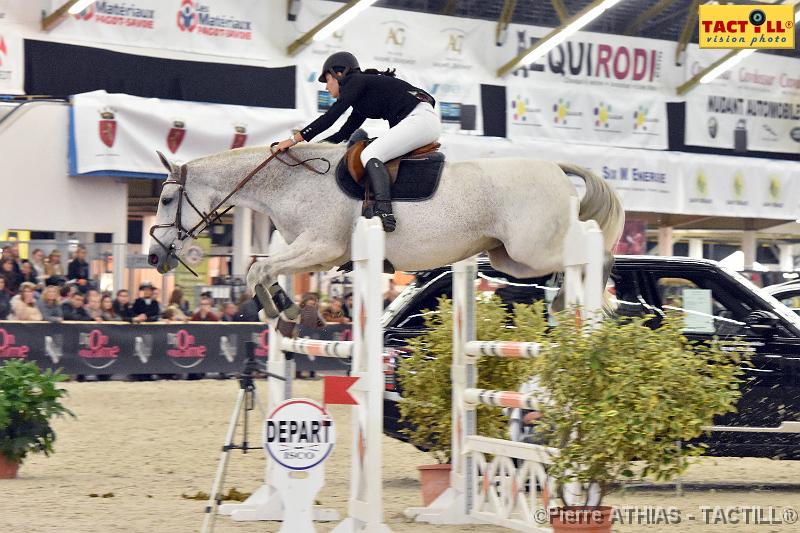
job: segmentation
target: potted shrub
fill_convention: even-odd
[[[701,436],[703,426],[712,425],[713,417],[732,411],[738,398],[743,352],[733,343],[692,343],[682,334],[683,316],[668,316],[654,329],[647,325],[647,319],[607,318],[595,326],[572,319],[572,314],[562,314],[548,333],[541,357],[533,361],[533,368],[542,388],[541,422],[537,428],[540,438],[559,451],[547,473],[556,481],[560,499],[568,511],[574,511],[576,502],[595,512],[589,520],[580,521],[590,515],[556,513],[553,519],[554,531],[574,531],[582,526],[591,531],[611,531],[610,508],[601,506],[603,496],[619,481],[636,477],[669,480],[687,468],[689,457],[702,454],[703,446],[678,444]],[[564,488],[574,483],[593,487],[581,503],[564,498]],[[606,529],[597,529],[598,512]]]
[[[554,531],[585,526],[588,531],[610,531],[609,508],[601,508],[602,498],[620,481],[638,477],[668,480],[687,468],[689,457],[702,454],[702,446],[678,444],[700,437],[703,426],[712,425],[713,417],[732,411],[740,395],[739,387],[743,354],[733,343],[693,344],[682,334],[683,317],[675,316],[664,318],[656,329],[647,326],[648,319],[606,318],[595,326],[575,320],[573,310],[556,316],[556,326],[548,327],[541,303],[531,306],[515,305],[512,316],[496,297],[476,301],[476,339],[541,342],[542,356],[531,361],[486,357],[479,364],[477,388],[515,390],[532,376],[536,376],[542,391],[541,417],[536,428],[535,441],[559,450],[547,472],[555,482],[562,508],[574,512],[576,503],[582,504],[606,517],[606,524],[562,524],[558,516],[572,518],[564,513],[554,515]],[[438,314],[426,315],[427,333],[409,342],[410,356],[401,363],[398,374],[406,401],[400,403],[401,416],[413,427],[406,432],[414,445],[432,452],[439,463],[449,462],[451,431],[451,396],[452,310],[450,301],[442,298]],[[478,406],[477,434],[507,439],[509,422],[496,407]],[[566,497],[564,490],[577,484],[594,487],[580,503]]]
[[[65,413],[73,414],[59,402],[66,394],[66,390],[57,388],[57,384],[68,379],[58,371],[47,370],[41,373],[35,363],[13,360],[0,367],[0,478],[15,478],[19,466],[28,454],[41,452],[48,456],[52,451],[56,435],[49,423],[52,416],[61,416]]]
[[[408,344],[409,356],[401,360],[397,373],[406,401],[398,403],[402,419],[411,425],[412,429],[404,430],[412,444],[432,454],[437,464],[419,466],[423,493],[423,504],[427,505],[449,486],[451,439],[452,430],[451,410],[452,318],[452,301],[444,297],[439,300],[438,313],[426,313],[426,333],[410,340]],[[540,340],[547,322],[542,318],[541,307],[527,306],[515,306],[514,314],[509,321],[508,310],[498,297],[480,299],[476,304],[476,335],[479,340],[516,340],[524,338],[533,341]],[[503,390],[515,390],[531,373],[531,362],[498,358],[489,358],[481,363],[478,387]],[[508,432],[508,418],[494,407],[478,406],[478,434],[506,439]]]

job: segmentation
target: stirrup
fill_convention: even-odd
[[[396,220],[392,212],[387,213],[377,209],[377,208],[373,210],[375,216],[376,216],[380,219],[383,226],[384,231],[388,233],[395,231],[396,227]]]

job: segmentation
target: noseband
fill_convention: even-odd
[[[287,156],[295,162],[294,164],[286,162],[278,156],[279,152],[272,152],[271,155],[245,176],[227,196],[222,200],[208,213],[201,212],[191,200],[186,189],[187,168],[186,164],[180,166],[179,179],[167,178],[162,187],[168,185],[177,185],[179,194],[175,220],[171,223],[159,224],[152,226],[149,232],[150,237],[167,252],[166,261],[174,257],[197,278],[198,274],[177,255],[178,249],[174,243],[168,246],[155,236],[154,231],[161,228],[176,228],[178,234],[177,238],[181,243],[188,238],[196,239],[197,235],[209,227],[232,209],[235,205],[230,205],[221,211],[222,206],[234,195],[238,192],[260,171],[274,158],[291,167],[300,165],[317,174],[325,174],[330,170],[331,164],[326,158],[312,158],[304,160],[300,160],[287,152]],[[182,219],[182,209],[184,198],[188,204],[200,217],[200,221],[190,229],[183,228]],[[327,169],[323,172],[313,168],[306,163],[313,160],[321,160],[327,163]],[[273,143],[270,149],[278,143]]]

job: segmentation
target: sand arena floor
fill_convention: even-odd
[[[192,381],[65,383],[70,395],[66,402],[79,418],[56,421],[58,439],[53,457],[31,456],[21,469],[19,480],[0,480],[0,533],[104,533],[121,532],[166,533],[197,532],[202,522],[204,502],[182,497],[209,491],[238,387],[237,381]],[[406,507],[421,504],[415,466],[432,462],[430,457],[408,445],[386,437],[384,441],[384,478],[386,518],[394,532],[449,532],[468,531],[495,532],[508,530],[490,526],[428,526],[407,521],[402,512]],[[800,512],[800,492],[693,492],[681,497],[669,492],[632,492],[608,497],[608,503],[626,506],[643,505],[674,506],[700,517],[699,505],[790,506]],[[702,458],[683,476],[687,481],[800,483],[800,462],[783,462],[757,459],[726,459]],[[344,516],[349,487],[350,432],[348,408],[336,406],[331,409],[337,424],[338,444],[327,464],[327,483],[318,498],[323,505],[338,509]],[[735,532],[779,533],[800,531],[800,524],[748,525],[706,524],[684,520],[681,524],[664,526],[620,526],[618,532]],[[249,492],[260,485],[264,462],[262,453],[237,454],[233,456],[226,486]],[[227,517],[218,518],[216,532],[277,532],[276,523],[234,523]],[[296,395],[320,399],[322,386],[320,380],[296,382]],[[319,524],[318,532],[330,531],[334,524]],[[260,383],[261,394],[265,397],[267,389]]]

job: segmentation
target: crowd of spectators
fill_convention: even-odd
[[[209,295],[203,295],[196,309],[191,309],[181,289],[174,289],[166,306],[162,304],[158,289],[148,282],[141,283],[137,299],[132,299],[127,290],[118,290],[115,295],[107,292],[101,293],[91,276],[85,248],[79,245],[64,274],[60,251],[54,250],[46,257],[41,249],[32,250],[29,259],[20,259],[17,246],[12,244],[3,248],[0,260],[0,320],[37,321],[61,322],[66,321],[120,321],[133,323],[202,321],[259,322],[258,310],[248,292],[243,294],[238,303],[224,302],[216,307]]]
[[[157,322],[259,322],[258,309],[250,293],[245,290],[237,302],[227,301],[215,305],[209,293],[203,293],[196,308],[192,310],[180,287],[173,290],[167,303],[162,303],[158,289],[148,282],[143,282],[139,287],[138,297],[132,301],[130,293],[125,289],[119,290],[114,294],[98,291],[91,277],[84,246],[78,246],[65,275],[59,250],[53,250],[46,258],[41,248],[31,251],[30,258],[20,260],[16,245],[10,245],[3,248],[0,260],[0,320],[41,321],[57,322],[68,321],[118,321],[134,323]],[[322,303],[317,293],[305,293],[297,300],[301,309],[300,324],[313,328],[321,327],[328,323],[351,323],[352,295],[348,294],[344,299],[333,297]],[[393,284],[384,295],[384,307],[396,297],[397,293]]]

